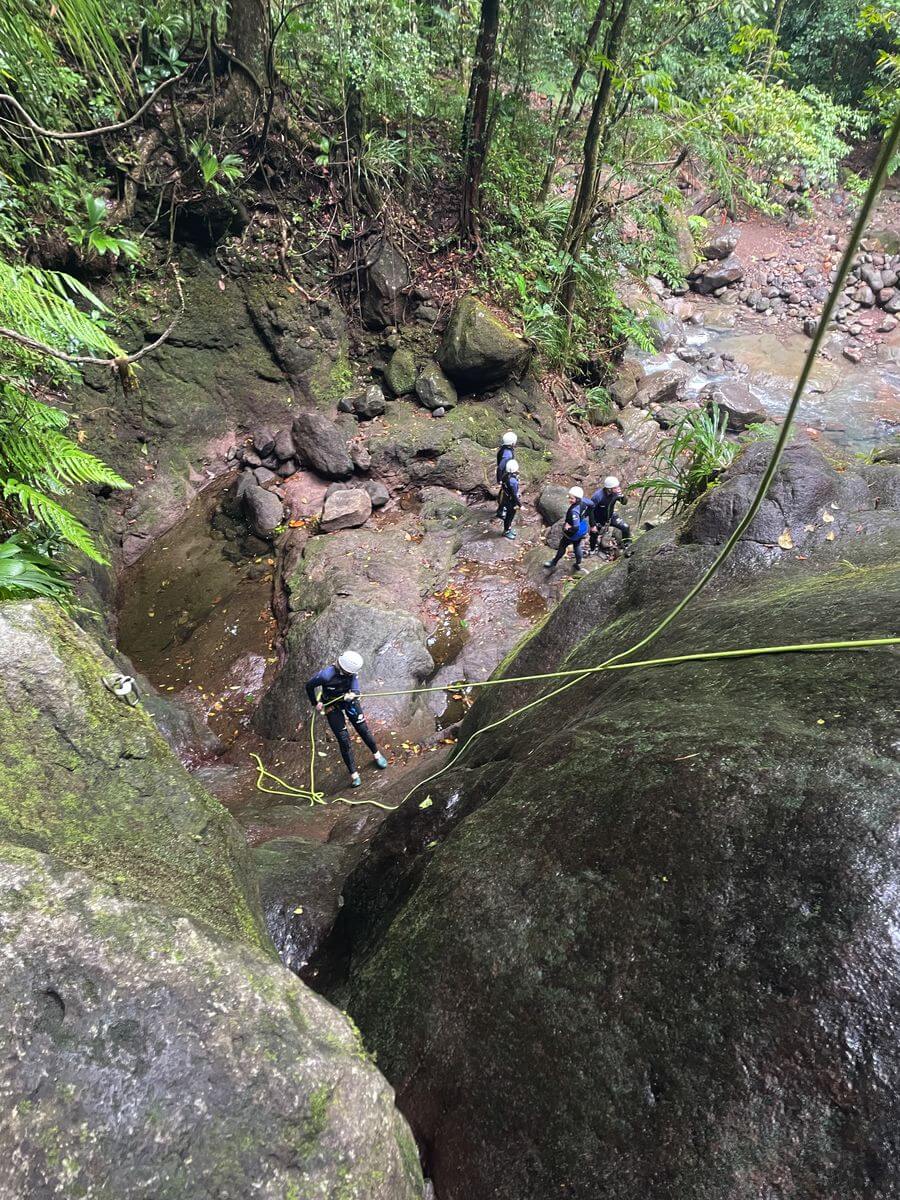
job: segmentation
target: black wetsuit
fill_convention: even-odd
[[[555,566],[565,554],[568,547],[572,547],[575,559],[575,568],[580,568],[582,560],[582,549],[581,544],[588,531],[591,508],[589,501],[579,500],[569,506],[565,516],[564,532],[551,565]]]
[[[321,691],[321,700],[326,708],[326,719],[338,743],[342,758],[351,774],[356,773],[355,761],[346,722],[350,721],[360,738],[374,755],[377,751],[377,745],[365,721],[358,701],[345,701],[341,698],[350,691],[358,695],[360,690],[358,677],[345,672],[337,665],[332,665],[315,674],[305,685],[308,697],[313,707],[317,702],[316,690]]]
[[[511,527],[515,514],[521,503],[519,497],[519,480],[517,476],[506,474],[501,486],[498,514],[502,519],[504,526],[504,532],[508,532]]]
[[[626,547],[631,541],[630,526],[615,511],[615,504],[628,504],[626,495],[607,492],[605,488],[600,488],[592,495],[590,503],[592,509],[589,545],[591,551],[596,550],[602,527],[608,525],[620,531],[622,535],[622,542]]]

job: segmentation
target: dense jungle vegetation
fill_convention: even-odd
[[[29,591],[66,595],[60,553],[73,549],[98,558],[101,552],[65,505],[73,485],[128,486],[66,433],[65,387],[85,362],[109,362],[127,389],[139,379],[116,322],[135,287],[156,288],[169,316],[177,316],[180,290],[170,265],[176,243],[190,242],[209,252],[254,224],[267,230],[274,268],[307,289],[338,286],[352,314],[373,231],[386,231],[438,281],[448,266],[466,271],[519,319],[549,368],[574,372],[602,403],[603,365],[618,347],[645,336],[617,287],[625,272],[680,280],[679,230],[704,228],[707,213],[752,206],[768,214],[808,210],[811,192],[839,180],[857,191],[862,181],[852,170],[900,100],[900,15],[882,0],[676,0],[530,0],[446,0],[233,0],[229,3],[1,0],[0,31],[0,539],[0,594]]]

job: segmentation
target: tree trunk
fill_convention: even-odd
[[[776,10],[773,31],[773,39],[768,52],[766,64],[762,80],[764,84],[767,82],[768,76],[771,70],[775,52],[777,48],[779,36],[785,8],[785,0],[778,0]]]
[[[623,40],[632,0],[623,0],[611,26],[604,50],[605,65],[602,70],[585,138],[583,164],[567,225],[560,247],[569,257],[560,292],[560,305],[568,314],[571,323],[576,283],[576,270],[590,226],[596,197],[597,181],[601,153],[605,140],[606,118],[612,91],[613,76]]]
[[[600,0],[591,25],[588,31],[578,64],[568,88],[560,100],[555,119],[547,167],[540,192],[539,203],[543,204],[547,198],[558,163],[558,147],[563,128],[567,124],[592,51],[596,43],[601,25],[606,15],[607,0]]]
[[[227,34],[236,56],[253,74],[261,90],[265,91],[269,87],[267,60],[270,36],[270,14],[267,0],[227,0]]]
[[[463,129],[463,158],[464,170],[460,220],[462,234],[466,238],[472,237],[476,231],[480,213],[481,187],[484,165],[488,149],[487,120],[500,15],[500,0],[482,0],[479,32],[470,83]]]

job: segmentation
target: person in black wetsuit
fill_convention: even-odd
[[[623,518],[616,513],[615,508],[617,504],[628,504],[618,477],[608,476],[604,479],[603,486],[595,491],[590,500],[592,511],[590,523],[589,549],[592,554],[597,552],[599,538],[603,527],[608,525],[622,533],[622,548],[628,548],[631,544],[631,533],[630,528]]]
[[[516,460],[511,458],[506,462],[504,478],[501,484],[500,503],[498,514],[503,521],[504,529],[502,536],[511,540],[516,539],[516,533],[511,527],[517,510],[521,505],[519,494],[519,466]]]
[[[507,462],[514,458],[517,441],[517,435],[512,431],[508,431],[503,434],[500,445],[497,451],[496,482],[502,484],[505,474],[505,470]]]
[[[308,698],[318,713],[324,715],[338,743],[342,758],[351,776],[351,787],[358,787],[362,783],[356,766],[347,723],[347,719],[373,755],[376,766],[384,770],[388,765],[386,758],[381,754],[366,723],[359,704],[360,688],[358,674],[363,665],[363,658],[354,651],[346,651],[338,657],[338,662],[318,672],[305,685]]]
[[[582,553],[581,544],[589,529],[590,504],[584,500],[584,493],[582,487],[574,486],[568,493],[569,506],[565,515],[563,534],[554,558],[543,564],[545,569],[553,570],[565,554],[568,547],[572,547],[575,560],[573,573],[581,573]]]

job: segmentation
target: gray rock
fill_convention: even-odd
[[[366,522],[372,513],[372,501],[367,491],[361,488],[348,488],[337,491],[326,497],[319,525],[320,530],[324,533],[360,526]]]
[[[645,408],[652,404],[662,404],[679,399],[683,394],[689,373],[683,368],[671,368],[648,375],[643,381],[633,402],[636,408]]]
[[[854,302],[865,307],[872,307],[875,302],[875,296],[871,288],[867,284],[862,284],[854,291]]]
[[[385,397],[380,387],[373,384],[362,390],[348,395],[342,398],[338,405],[338,409],[343,412],[352,413],[364,420],[369,420],[384,414],[386,407]]]
[[[292,428],[292,433],[298,456],[303,463],[327,478],[340,479],[349,477],[353,471],[353,464],[344,437],[332,421],[319,412],[304,412],[295,417]]]
[[[538,496],[536,503],[537,509],[543,519],[547,524],[552,525],[563,518],[568,507],[567,497],[568,493],[567,486],[551,484],[544,486]]]
[[[650,317],[647,323],[649,335],[655,349],[659,351],[672,349],[682,344],[686,336],[683,322],[678,318],[665,315]]]
[[[445,373],[460,390],[476,392],[486,389],[524,371],[531,354],[529,345],[504,325],[475,296],[465,295],[455,303],[438,357],[439,364]]]
[[[708,267],[706,271],[694,281],[694,289],[701,294],[709,294],[722,287],[728,287],[740,281],[744,277],[745,271],[743,264],[734,254],[721,261]]]
[[[445,416],[447,410],[443,406],[439,406],[432,410],[431,413],[432,418],[437,419],[441,418]]]
[[[455,406],[458,400],[456,389],[436,362],[428,362],[419,374],[416,381],[415,388],[417,396],[424,407],[433,410],[440,408],[445,411]]]
[[[275,456],[280,462],[284,462],[294,458],[296,451],[292,435],[291,430],[287,429],[282,429],[274,439],[273,452]]]
[[[642,364],[635,359],[626,357],[617,369],[617,373],[615,378],[608,388],[609,394],[616,404],[621,408],[633,401],[646,374]]]
[[[729,258],[734,252],[738,244],[740,233],[737,227],[732,225],[708,238],[701,247],[701,254],[704,259],[711,260],[723,260]]]
[[[284,509],[282,501],[278,495],[254,483],[245,488],[242,499],[243,507],[249,525],[253,533],[262,538],[269,538],[284,519]]]
[[[410,280],[409,270],[406,260],[398,248],[385,241],[376,257],[366,272],[364,292],[361,303],[363,319],[370,328],[395,327],[402,322],[405,300],[404,289],[408,287]]]
[[[261,900],[267,929],[284,965],[296,974],[300,974],[331,929],[339,909],[343,884],[359,852],[350,847],[326,844],[293,836],[270,840],[252,851],[253,862],[258,874]]]
[[[415,1146],[393,1103],[392,1090],[376,1071],[347,1020],[259,949],[228,940],[166,906],[123,898],[117,885],[101,883],[33,851],[6,846],[0,848],[0,923],[6,931],[0,951],[0,1037],[17,1052],[6,1054],[0,1087],[8,1113],[0,1131],[0,1193],[44,1200],[54,1196],[199,1197],[347,1195],[412,1200],[422,1195]]]
[[[358,471],[365,472],[370,470],[372,461],[370,452],[366,446],[362,444],[358,444],[351,447],[350,452],[353,465]]]
[[[267,467],[258,467],[253,473],[256,483],[261,487],[265,487],[270,484],[279,482],[279,478],[277,474]]]
[[[401,346],[395,351],[390,360],[385,371],[385,382],[395,396],[401,396],[409,394],[415,390],[416,374],[416,362],[412,351],[408,348]]]
[[[690,409],[686,405],[675,403],[667,403],[653,410],[650,414],[663,430],[668,429],[679,422]]]
[[[709,409],[714,405],[718,406],[719,410],[727,415],[727,430],[732,433],[738,433],[745,430],[752,424],[764,423],[769,417],[763,405],[751,392],[747,385],[737,381],[727,380],[725,381],[706,385],[699,394],[698,400]]]
[[[263,458],[272,453],[275,443],[275,437],[271,430],[268,426],[262,426],[254,432],[252,440],[254,450]]]
[[[286,479],[296,473],[298,466],[295,459],[291,458],[281,462],[278,467],[276,473],[280,479]]]

